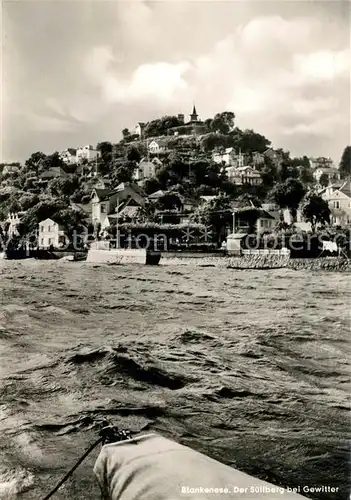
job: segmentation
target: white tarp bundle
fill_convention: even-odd
[[[250,476],[212,459],[189,448],[155,434],[150,434],[127,441],[120,442],[103,446],[95,464],[94,471],[100,485],[105,500],[215,500],[224,499],[239,500],[260,499],[273,500],[277,499],[294,500],[306,498]]]

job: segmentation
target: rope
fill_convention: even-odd
[[[108,421],[104,421],[101,423],[105,425],[100,429],[100,438],[92,444],[88,450],[84,454],[69,471],[50,493],[44,498],[41,500],[49,500],[67,480],[84,460],[94,449],[99,443],[105,444],[117,442],[131,439],[133,434],[130,430],[120,430],[112,425]]]
[[[101,437],[91,446],[63,478],[49,494],[42,499],[45,500],[49,500],[58,490],[67,480],[73,473],[84,460],[93,450],[99,443],[103,441],[103,437]]]

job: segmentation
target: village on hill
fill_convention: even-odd
[[[123,129],[121,140],[115,144],[106,141],[81,147],[69,147],[65,150],[48,155],[37,151],[23,164],[0,164],[0,217],[2,234],[37,234],[39,248],[59,247],[66,236],[87,227],[95,237],[110,237],[117,224],[120,230],[127,228],[166,227],[176,233],[177,228],[194,228],[200,224],[211,228],[212,239],[207,245],[219,246],[230,232],[247,231],[263,234],[284,230],[307,232],[323,229],[348,229],[351,225],[351,201],[350,178],[351,146],[346,147],[338,166],[329,158],[292,158],[289,152],[273,148],[269,139],[252,130],[241,130],[235,124],[235,115],[231,112],[218,113],[212,118],[201,120],[194,105],[188,119],[182,114],[167,116],[146,123],[138,122],[133,130]],[[194,243],[201,244],[201,237],[194,238]]]

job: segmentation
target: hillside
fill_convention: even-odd
[[[270,149],[271,141],[264,136],[252,130],[242,130],[234,125],[234,113],[224,112],[201,123],[201,134],[195,131],[192,135],[178,133],[184,129],[177,121],[177,117],[164,117],[146,124],[142,139],[126,129],[122,130],[123,138],[117,143],[101,142],[95,147],[101,153],[98,159],[90,162],[86,161],[70,164],[65,163],[58,152],[48,155],[38,152],[32,154],[23,165],[0,165],[0,219],[4,222],[10,212],[27,212],[23,218],[25,230],[33,229],[41,218],[54,216],[59,220],[72,227],[86,220],[86,213],[78,210],[76,204],[88,204],[92,189],[98,179],[106,186],[113,188],[122,182],[131,182],[142,158],[150,160],[157,158],[157,162],[154,176],[145,180],[143,187],[147,194],[160,190],[177,192],[197,201],[201,195],[224,195],[231,199],[235,199],[244,195],[250,195],[262,202],[271,198],[271,192],[291,178],[303,186],[303,193],[314,183],[308,157],[291,158],[288,151]],[[224,151],[224,148],[233,148],[242,155],[246,164],[251,165],[259,172],[262,180],[260,185],[254,186],[247,184],[238,186],[229,181],[225,164],[213,162],[213,151]],[[153,154],[148,147],[153,140],[158,144],[159,150]],[[254,164],[255,155],[261,155],[262,161],[258,164]],[[269,148],[273,156],[263,154]]]

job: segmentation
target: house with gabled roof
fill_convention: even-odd
[[[340,226],[344,228],[351,227],[351,182],[349,178],[341,184],[339,183],[329,186],[320,191],[319,195],[327,202],[331,212],[331,216],[330,221],[332,225]]]
[[[111,223],[111,216],[115,214],[117,208],[121,209],[127,202],[130,203],[135,204],[140,207],[145,207],[146,194],[144,192],[136,183],[122,183],[112,190],[110,189],[102,189],[94,188],[91,195],[92,217],[92,221],[95,225],[100,224],[102,229],[109,227]]]
[[[145,180],[155,176],[155,171],[156,167],[154,162],[149,160],[146,158],[142,158],[137,167],[134,173],[134,178],[137,182]]]
[[[167,140],[163,138],[157,138],[159,139],[154,139],[149,142],[148,145],[148,150],[150,154],[158,154],[166,151],[167,149]]]

